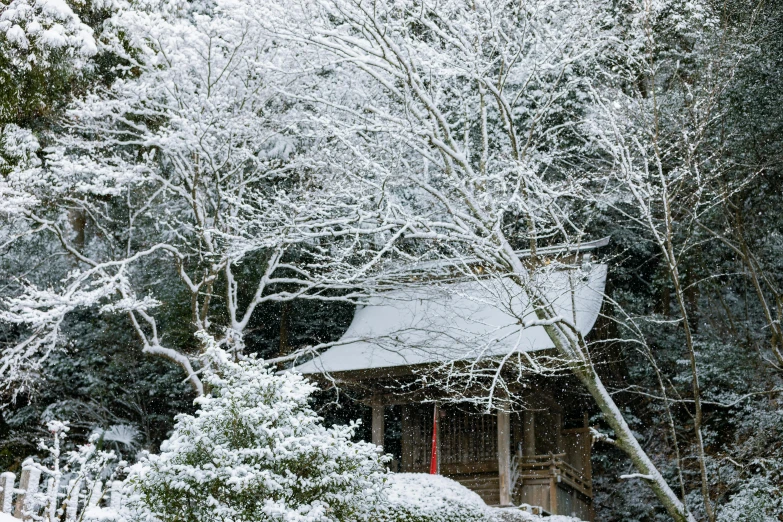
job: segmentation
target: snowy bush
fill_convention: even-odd
[[[433,475],[417,473],[396,473],[388,475],[384,497],[369,518],[375,522],[544,522],[579,522],[578,519],[565,516],[552,516],[544,518],[521,509],[488,507],[479,495],[453,480],[440,475]]]
[[[717,518],[718,522],[733,522],[742,520],[744,522],[778,522],[783,511],[783,487],[780,482],[783,477],[783,465],[776,459],[760,459],[751,463],[747,468],[754,469],[759,473],[741,481],[738,486],[738,492],[731,496],[729,501],[721,506]]]
[[[490,510],[479,495],[456,482],[443,476],[413,473],[398,473],[389,475],[387,483],[386,500],[378,506],[372,517],[373,521],[382,522],[491,522],[493,518]]]
[[[65,0],[11,0],[0,12],[0,54],[14,66],[21,68],[29,68],[38,61],[47,62],[51,54],[58,52],[68,54],[75,65],[80,66],[83,60],[96,54],[97,48],[92,29],[81,21]]]
[[[298,375],[273,373],[259,361],[230,362],[224,352],[212,350],[216,370],[206,377],[212,392],[196,400],[200,410],[194,415],[179,415],[172,437],[163,444],[160,455],[149,455],[131,468],[128,483],[129,494],[127,519],[135,520],[256,522],[278,520],[310,522],[357,519],[381,496],[385,473],[374,445],[350,442],[355,426],[324,427],[307,402],[315,387]]]

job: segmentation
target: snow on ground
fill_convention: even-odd
[[[421,473],[391,473],[387,483],[388,489],[386,493],[390,502],[397,503],[402,503],[425,510],[436,510],[439,506],[433,504],[448,502],[485,507],[484,502],[478,494],[470,490],[453,480],[440,475],[433,475]]]
[[[412,509],[417,513],[436,515],[435,519],[449,519],[449,514],[463,514],[467,510],[475,513],[490,522],[581,522],[577,519],[565,516],[554,516],[544,517],[513,508],[499,508],[487,506],[479,495],[453,480],[443,476],[420,473],[391,473],[388,478],[386,494],[389,504]]]
[[[438,515],[435,519],[443,518],[448,521],[450,512],[464,514],[466,509],[477,513],[488,522],[581,522],[577,519],[565,516],[556,516],[542,517],[516,508],[500,508],[487,506],[479,495],[451,479],[438,475],[432,475],[421,473],[393,473],[388,476],[386,495],[391,506],[402,506],[420,514]],[[93,508],[86,518],[92,520],[115,520],[116,513],[108,509]],[[21,522],[10,514],[0,513],[0,522]]]
[[[555,515],[544,517],[519,509],[513,508],[504,508],[490,507],[493,522],[583,522],[579,519],[567,516]]]

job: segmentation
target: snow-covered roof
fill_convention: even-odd
[[[372,298],[368,304],[357,308],[353,321],[338,343],[319,356],[294,368],[304,374],[342,372],[501,356],[516,351],[536,351],[554,347],[542,325],[530,325],[536,319],[525,290],[506,279],[488,278],[456,283],[439,283],[391,292]],[[559,315],[576,326],[583,335],[587,334],[595,323],[601,307],[607,272],[607,265],[593,265],[588,274],[578,270],[548,272],[536,278],[534,284],[544,293]]]

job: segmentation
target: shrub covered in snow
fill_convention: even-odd
[[[742,520],[744,522],[778,522],[783,511],[783,487],[780,481],[783,475],[780,465],[770,458],[765,464],[771,469],[764,474],[753,476],[741,482],[739,491],[731,496],[730,500],[721,507],[717,518],[719,522],[734,522]],[[760,463],[754,462],[756,468],[761,467]]]
[[[490,508],[492,511],[492,522],[582,522],[580,519],[568,516],[560,515],[553,515],[545,516],[536,514],[531,510],[532,506],[527,505],[523,505],[516,508],[502,508],[496,507]]]
[[[375,522],[568,522],[579,522],[578,519],[565,516],[552,516],[544,518],[523,509],[489,507],[479,495],[451,479],[442,476],[417,473],[395,473],[388,476],[384,498],[369,518]]]
[[[361,519],[365,511],[381,496],[385,473],[374,445],[351,442],[354,426],[324,427],[307,402],[315,387],[296,374],[275,375],[259,361],[230,362],[224,352],[214,350],[217,370],[206,378],[212,392],[197,400],[200,409],[195,416],[179,415],[172,437],[163,444],[160,455],[150,455],[131,468],[128,484],[130,491],[127,518],[131,520],[242,522],[277,520],[312,522]]]
[[[442,476],[414,473],[389,474],[386,492],[386,500],[377,507],[372,519],[378,522],[491,522],[493,518],[490,510],[479,495],[455,481]]]
[[[8,61],[8,65],[23,68],[30,68],[38,61],[47,61],[51,54],[59,52],[70,55],[72,61],[77,61],[92,56],[98,52],[92,29],[82,22],[65,0],[11,0],[5,3],[0,15],[0,55]]]

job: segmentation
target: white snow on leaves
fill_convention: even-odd
[[[14,0],[0,12],[0,33],[15,49],[26,52],[15,56],[14,66],[26,66],[40,59],[46,60],[50,51],[69,48],[75,57],[86,58],[97,54],[97,45],[91,28],[83,23],[64,0]],[[75,65],[82,65],[79,60]]]

